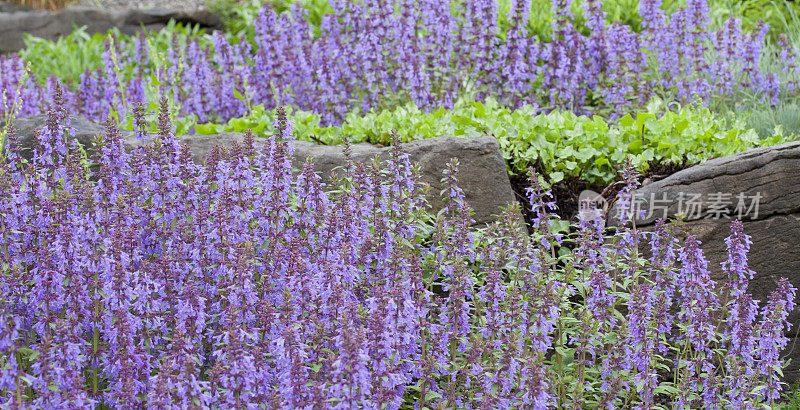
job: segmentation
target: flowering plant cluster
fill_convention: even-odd
[[[41,146],[30,163],[19,160],[12,129],[9,154],[0,166],[0,398],[10,407],[79,408],[100,404],[122,408],[399,408],[405,404],[425,408],[552,408],[558,405],[655,408],[664,402],[704,408],[747,408],[779,397],[780,352],[786,345],[787,316],[794,308],[794,289],[785,278],[762,308],[745,290],[753,273],[747,266],[748,235],[734,222],[723,269],[729,276],[721,292],[716,291],[699,244],[692,236],[681,246],[672,225],[661,223],[652,234],[626,226],[607,237],[601,218],[584,218],[576,235],[554,234],[553,201],[535,173],[527,195],[534,212],[532,237],[523,233],[510,205],[496,225],[471,231],[471,212],[457,183],[457,162],[448,163],[442,183],[450,204],[435,218],[425,211],[425,189],[418,180],[418,169],[396,143],[386,164],[353,162],[345,145],[346,164],[331,187],[324,187],[308,161],[299,172],[292,172],[292,125],[281,111],[275,125],[278,133],[257,143],[250,133],[242,145],[215,149],[202,167],[193,163],[187,146],[179,146],[172,132],[166,99],[162,99],[157,133],[147,145],[127,153],[112,119],[98,142],[98,172],[90,176],[89,160],[68,137],[71,121],[59,91],[45,127],[37,132]],[[629,166],[622,201],[629,204],[636,183]],[[645,258],[638,249],[649,240],[650,256]]]
[[[528,32],[530,0],[513,1],[507,19],[508,29],[499,31],[497,0],[468,0],[452,8],[450,2],[435,0],[383,0],[356,2],[339,0],[331,2],[334,13],[322,15],[318,28],[307,21],[306,10],[297,4],[283,14],[265,6],[255,20],[253,42],[244,37],[228,39],[217,31],[208,42],[189,36],[157,52],[151,52],[152,42],[143,34],[125,46],[110,35],[103,54],[103,67],[85,71],[67,97],[76,112],[101,121],[110,113],[121,121],[138,102],[157,106],[156,97],[168,92],[181,117],[194,116],[198,123],[225,121],[243,116],[258,103],[269,109],[285,105],[321,114],[325,125],[341,123],[348,111],[381,109],[393,101],[412,102],[425,112],[438,107],[450,108],[460,97],[481,101],[490,96],[514,109],[526,104],[548,112],[559,107],[582,114],[603,106],[602,113],[618,116],[647,103],[653,95],[668,96],[682,102],[719,96],[755,95],[775,104],[782,89],[791,90],[797,82],[796,50],[788,43],[781,55],[784,66],[779,72],[762,72],[760,61],[767,28],[765,24],[752,34],[741,31],[741,21],[732,17],[719,29],[711,29],[707,0],[691,0],[672,15],[666,15],[659,0],[639,0],[644,29],[636,33],[627,25],[606,22],[600,0],[584,0],[584,17],[589,34],[579,34],[569,10],[573,0],[553,0],[552,41],[545,42]],[[17,57],[0,57],[0,88],[8,98],[22,101],[22,116],[41,112],[52,99],[52,79],[43,86],[23,77],[24,61]]]

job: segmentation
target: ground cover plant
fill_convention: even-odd
[[[664,404],[725,408],[774,403],[782,387],[779,379],[788,313],[794,309],[795,289],[783,278],[767,301],[755,301],[744,291],[753,273],[747,266],[749,239],[736,221],[727,242],[729,257],[723,268],[730,280],[715,290],[698,242],[691,236],[682,244],[675,238],[680,225],[661,223],[654,233],[640,232],[633,224],[605,233],[600,215],[586,210],[576,236],[555,235],[552,202],[539,177],[532,174],[528,199],[536,215],[531,236],[522,233],[511,205],[497,226],[470,232],[470,211],[458,186],[457,162],[448,163],[442,183],[451,203],[439,216],[424,211],[424,189],[398,140],[386,168],[349,161],[332,187],[323,188],[308,162],[295,177],[291,171],[292,125],[283,113],[277,119],[277,133],[264,140],[249,136],[242,146],[215,149],[204,166],[195,165],[174,138],[166,99],[162,99],[158,130],[152,145],[126,153],[113,120],[109,119],[102,144],[97,184],[89,181],[87,158],[64,138],[70,133],[68,111],[57,92],[46,126],[39,131],[41,146],[31,163],[19,163],[12,129],[10,151],[0,165],[1,262],[0,299],[0,395],[8,406],[77,407],[100,404],[116,407],[299,407],[476,408],[635,405],[654,409]],[[631,203],[636,177],[628,163],[620,200]]]
[[[571,1],[553,1],[553,33],[549,42],[527,32],[530,1],[514,2],[507,15],[508,30],[500,36],[498,3],[488,0],[469,1],[454,11],[447,2],[398,0],[363,4],[346,1],[330,2],[333,13],[321,14],[318,34],[305,18],[309,11],[296,4],[280,15],[271,7],[263,8],[253,24],[253,42],[218,34],[205,43],[192,36],[185,44],[172,46],[156,65],[146,43],[136,46],[136,52],[123,52],[116,42],[108,46],[102,58],[104,66],[86,73],[67,96],[78,113],[101,121],[109,112],[122,122],[137,102],[156,108],[159,94],[167,91],[179,117],[195,116],[199,123],[225,121],[243,116],[259,103],[270,109],[285,105],[320,114],[325,125],[340,123],[350,111],[368,112],[412,102],[426,113],[439,107],[451,108],[459,98],[481,101],[491,96],[512,109],[528,104],[546,112],[560,108],[580,114],[591,112],[615,118],[645,105],[655,94],[668,101],[688,102],[697,99],[716,107],[718,101],[760,101],[773,105],[791,96],[797,85],[796,43],[786,43],[773,71],[763,71],[762,63],[767,26],[761,26],[754,32],[743,31],[739,19],[731,18],[718,28],[709,28],[710,17],[707,1],[693,0],[669,15],[652,0],[638,2],[644,28],[639,33],[623,23],[605,23],[601,1],[585,1],[583,13],[589,33],[579,33],[570,10]],[[24,95],[22,111],[26,116],[41,111],[52,98],[51,87],[23,79],[24,60],[4,56],[1,85],[9,99],[19,87]]]
[[[116,27],[104,34],[98,33],[89,36],[85,27],[76,27],[72,33],[53,41],[27,35],[24,37],[25,48],[18,53],[19,57],[31,66],[30,75],[40,84],[45,84],[52,75],[60,82],[69,85],[73,88],[81,84],[82,78],[102,68],[106,64],[113,63],[112,57],[103,53],[113,44],[119,60],[133,59],[144,63],[141,57],[136,57],[143,47],[147,48],[147,52],[152,58],[145,67],[117,63],[122,78],[129,79],[134,77],[134,71],[140,74],[154,70],[155,66],[161,64],[159,57],[168,55],[170,47],[179,47],[190,38],[202,45],[211,45],[210,39],[199,26],[185,26],[172,20],[160,31],[143,31],[135,35],[124,35]]]
[[[696,163],[758,147],[786,142],[795,137],[779,133],[763,138],[739,122],[731,123],[714,115],[708,108],[691,104],[683,107],[666,108],[663,103],[655,99],[644,109],[625,116],[615,121],[607,121],[598,116],[578,116],[568,111],[555,111],[545,114],[528,105],[516,110],[505,108],[492,98],[481,102],[458,102],[451,111],[441,108],[427,114],[412,104],[395,109],[361,115],[351,112],[340,126],[323,126],[321,116],[310,112],[292,111],[287,114],[295,125],[295,139],[330,145],[341,144],[346,137],[351,143],[365,142],[387,146],[391,144],[391,131],[395,129],[403,142],[446,135],[465,136],[491,135],[497,138],[501,152],[507,162],[510,176],[525,175],[529,167],[534,165],[552,184],[569,177],[575,177],[592,184],[607,184],[616,178],[617,172],[613,166],[632,155],[634,167],[645,173],[650,162]],[[231,131],[236,132],[252,131],[254,135],[263,137],[274,133],[275,112],[256,105],[248,116],[231,120],[226,124],[197,124],[190,121],[178,121],[179,134],[214,134]]]

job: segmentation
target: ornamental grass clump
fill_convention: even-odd
[[[402,408],[446,408],[663,407],[664,403],[707,408],[731,408],[775,402],[782,388],[780,351],[786,346],[787,315],[794,309],[794,288],[784,278],[765,304],[753,300],[745,291],[753,272],[746,265],[750,239],[734,221],[724,270],[730,278],[718,289],[709,277],[703,253],[694,237],[680,244],[675,225],[661,221],[651,234],[626,225],[608,235],[599,212],[585,212],[575,234],[559,235],[549,192],[535,173],[528,194],[535,215],[533,236],[523,234],[512,204],[490,228],[471,230],[471,211],[458,184],[457,161],[447,164],[442,191],[450,202],[438,216],[428,215],[418,169],[396,143],[388,160],[365,164],[354,161],[345,145],[346,164],[330,186],[323,185],[311,162],[292,172],[292,124],[280,109],[272,136],[257,143],[250,133],[242,144],[215,148],[204,165],[196,165],[172,133],[167,99],[162,99],[157,132],[146,145],[128,153],[112,118],[100,139],[96,167],[67,137],[73,131],[58,87],[45,127],[38,131],[41,145],[30,163],[20,160],[12,127],[7,155],[0,165],[0,398],[9,407],[76,408],[103,405],[118,408]],[[632,195],[636,179],[628,169],[623,195]],[[651,251],[646,259],[640,250],[649,242]]]

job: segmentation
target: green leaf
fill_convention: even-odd
[[[609,162],[607,158],[605,157],[596,157],[594,161],[595,166],[598,166],[609,165]]]
[[[425,400],[429,402],[438,399],[442,398],[441,394],[437,392],[428,390],[425,395]]]
[[[242,101],[246,101],[245,97],[234,87],[233,89],[234,97]]]
[[[195,124],[195,133],[205,135],[217,134],[221,132],[224,127],[219,124],[210,123],[206,124]]]
[[[680,391],[675,386],[670,383],[666,382],[660,382],[654,390],[654,394],[665,394],[671,396],[677,395]]]

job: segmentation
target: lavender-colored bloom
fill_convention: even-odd
[[[766,388],[760,392],[761,397],[766,400],[772,402],[780,397],[780,392],[784,383],[780,382],[779,376],[773,370],[776,366],[780,366],[779,352],[786,346],[788,339],[785,334],[790,329],[791,325],[786,319],[796,305],[795,300],[796,288],[783,276],[778,283],[778,288],[770,294],[766,305],[762,310],[762,315],[765,319],[757,331],[758,346],[757,351],[758,363],[757,368],[760,375],[766,377]]]
[[[595,87],[599,78],[606,69],[607,60],[606,41],[606,13],[602,11],[602,0],[588,0],[584,6],[584,17],[586,20],[586,26],[591,32],[587,42],[587,53],[589,57],[588,84],[591,87]]]
[[[628,26],[607,23],[600,0],[586,2],[584,13],[589,36],[580,34],[573,23],[572,1],[553,0],[552,41],[544,44],[528,34],[529,0],[512,1],[505,33],[498,24],[498,3],[494,0],[468,0],[455,14],[447,1],[378,0],[365,2],[331,1],[333,13],[324,15],[318,29],[309,25],[305,8],[294,4],[287,12],[278,13],[271,7],[263,7],[255,21],[253,43],[212,35],[213,51],[197,44],[194,39],[174,34],[163,67],[154,67],[163,59],[152,53],[150,41],[141,34],[130,39],[110,37],[100,70],[81,76],[79,85],[64,96],[83,114],[101,121],[112,108],[118,115],[127,115],[132,102],[153,103],[149,89],[171,97],[181,108],[180,116],[196,115],[199,122],[222,122],[241,116],[258,103],[271,110],[285,103],[321,115],[324,126],[340,124],[352,110],[366,111],[384,109],[386,96],[428,111],[440,107],[451,108],[459,97],[492,98],[515,109],[527,104],[549,111],[561,107],[585,115],[590,97],[602,99],[601,105],[614,119],[646,104],[656,86],[686,102],[698,96],[706,101],[716,95],[733,96],[742,92],[754,93],[775,105],[782,89],[794,90],[797,78],[783,80],[760,69],[765,27],[752,34],[742,34],[734,19],[716,32],[709,31],[710,14],[706,0],[692,0],[667,17],[659,0],[640,0],[639,10],[645,30],[635,34]],[[21,115],[43,113],[50,96],[48,86],[22,79],[24,61],[12,56],[3,58],[0,88],[18,103]],[[784,72],[792,76],[791,49],[783,48]]]
[[[643,218],[645,211],[640,208],[641,202],[636,196],[635,191],[639,187],[638,178],[638,174],[633,166],[631,157],[627,157],[621,171],[623,187],[618,194],[618,220],[624,223]]]
[[[543,236],[542,243],[545,247],[551,246],[545,242],[549,239],[555,239],[559,244],[561,241],[561,234],[551,234],[550,229],[554,221],[555,201],[552,200],[552,195],[551,191],[544,188],[538,174],[531,168],[529,171],[530,187],[526,188],[526,194],[528,198],[529,204],[534,215],[531,222],[532,227]]]
[[[743,233],[743,226],[741,221],[736,220],[732,222],[731,229],[731,236],[725,239],[728,257],[726,261],[721,264],[724,272],[728,275],[731,285],[731,297],[735,298],[743,294],[747,288],[748,281],[753,279],[754,272],[748,267],[747,260],[747,254],[752,243],[751,237]]]
[[[692,360],[685,360],[687,378],[683,380],[682,391],[679,397],[679,403],[688,403],[694,392],[699,393],[704,400],[717,396],[717,386],[713,377],[700,377],[704,373],[713,373],[716,367],[712,360],[712,343],[716,334],[714,314],[719,308],[719,302],[714,292],[714,283],[709,274],[706,261],[695,237],[691,235],[686,239],[686,244],[679,253],[681,264],[677,285],[678,293],[677,301],[681,307],[677,319],[679,323],[685,323],[684,334],[678,341],[687,343],[697,352]]]
[[[604,332],[615,325],[617,319],[613,317],[611,310],[615,298],[611,293],[612,279],[607,270],[605,264],[608,256],[606,251],[603,247],[603,227],[606,221],[601,217],[587,219],[582,215],[580,223],[581,235],[575,255],[584,271],[583,275],[587,292],[585,299],[587,307],[593,318],[600,322],[600,331]],[[590,208],[588,213],[593,213]]]
[[[276,134],[258,141],[248,132],[243,144],[214,148],[202,166],[193,163],[188,147],[178,145],[165,97],[152,143],[127,153],[114,118],[108,115],[92,180],[87,179],[75,143],[69,144],[69,109],[82,99],[105,96],[101,83],[115,80],[107,68],[84,75],[85,92],[74,94],[52,80],[41,89],[42,107],[50,116],[38,134],[41,146],[32,164],[0,163],[0,263],[4,280],[0,281],[0,394],[9,406],[216,407],[418,407],[551,408],[562,390],[587,393],[570,404],[588,403],[588,386],[599,386],[593,399],[605,406],[619,405],[618,392],[634,390],[649,403],[658,381],[655,371],[668,347],[690,345],[696,358],[682,360],[678,377],[685,401],[738,406],[773,397],[780,387],[776,373],[788,312],[794,308],[792,286],[783,281],[756,324],[756,304],[745,293],[747,239],[736,225],[728,242],[730,289],[741,296],[723,307],[716,300],[699,245],[691,237],[677,264],[674,233],[659,221],[650,244],[652,256],[643,268],[636,252],[640,234],[624,228],[614,246],[607,247],[601,218],[582,220],[581,243],[567,255],[555,248],[562,238],[550,231],[555,219],[552,198],[535,174],[527,194],[534,213],[534,237],[520,233],[511,208],[503,215],[504,225],[477,232],[472,229],[471,211],[458,184],[456,162],[449,163],[443,179],[447,210],[437,219],[425,213],[418,168],[412,167],[397,138],[387,165],[357,163],[345,145],[346,167],[325,187],[309,161],[298,174],[292,170],[293,126],[284,109],[277,109]],[[519,46],[491,44],[496,38],[469,39],[486,54],[462,61],[452,41],[458,25],[496,14],[494,2],[475,2],[460,22],[440,14],[442,5],[405,3],[394,14],[388,2],[347,5],[325,23],[328,43],[312,37],[298,9],[290,16],[261,13],[258,42],[279,51],[297,73],[284,72],[261,57],[258,66],[278,70],[257,75],[244,66],[249,50],[214,37],[214,54],[194,42],[185,48],[197,61],[185,61],[178,46],[160,78],[204,77],[161,90],[184,108],[205,115],[234,115],[242,107],[211,88],[193,96],[185,92],[204,85],[238,91],[246,77],[267,79],[251,90],[255,101],[275,91],[268,82],[286,79],[286,98],[299,106],[319,108],[311,81],[321,79],[335,85],[333,106],[348,107],[362,74],[348,65],[367,50],[379,50],[387,59],[368,63],[388,71],[375,74],[373,93],[417,87],[414,99],[436,101],[424,88],[438,78],[448,78],[439,93],[455,96],[451,68],[500,52],[515,69],[501,75],[517,79],[520,104],[533,77],[516,58],[535,59]],[[124,79],[126,109],[134,111],[137,136],[146,138],[141,83]],[[642,43],[623,50],[620,41],[637,37],[604,24],[606,50],[633,57]],[[578,63],[569,42],[578,38],[561,13],[560,46],[568,65]],[[118,64],[145,64],[143,41],[137,50],[120,48]],[[515,35],[523,42],[527,2],[514,3]],[[624,320],[613,308],[626,300],[612,290],[632,292]],[[623,195],[629,203],[637,182],[629,166]],[[85,108],[98,116],[119,97],[114,87],[110,100]],[[549,364],[575,348],[574,361],[558,370]],[[424,71],[402,72],[419,63],[440,70],[426,78]],[[488,96],[498,77],[475,78]],[[358,103],[374,104],[380,94],[363,93]],[[347,46],[352,39],[364,39],[366,48],[355,51]],[[682,309],[675,324],[669,313],[675,299]],[[726,353],[724,361],[711,362],[709,351]],[[413,21],[414,13],[424,13],[430,27]],[[573,84],[580,97],[590,77]],[[9,158],[18,158],[12,129]],[[748,393],[767,385],[761,398]],[[302,44],[294,50],[279,37]],[[611,264],[623,277],[608,276]],[[575,40],[583,52],[588,43]]]

